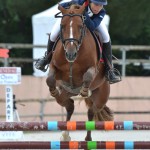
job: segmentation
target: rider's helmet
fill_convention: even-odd
[[[90,0],[90,2],[100,5],[107,5],[107,0]]]

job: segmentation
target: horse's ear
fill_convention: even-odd
[[[58,5],[58,9],[63,13],[61,14],[65,14],[66,10],[67,9],[63,8],[59,3]]]
[[[86,4],[85,3],[79,8],[81,9],[79,9],[81,14],[84,12]]]

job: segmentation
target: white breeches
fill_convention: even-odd
[[[110,40],[110,36],[108,32],[108,30],[103,20],[98,27],[97,26],[96,31],[98,31],[100,38],[102,43],[108,43]]]
[[[104,22],[102,21],[98,27],[97,27],[96,31],[98,31],[100,36],[101,41],[102,43],[106,43],[110,41],[110,37],[106,26]],[[50,40],[54,42],[58,36],[60,31],[60,28],[61,18],[58,18],[51,31],[51,33]]]
[[[58,37],[60,30],[61,18],[57,18],[57,20],[53,27],[51,31],[50,40],[54,42],[55,42],[56,38]]]

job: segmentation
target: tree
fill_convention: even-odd
[[[56,3],[56,0],[54,3],[54,0],[50,1],[46,0],[28,0],[24,1],[18,0],[0,0],[0,21],[1,19],[0,26],[0,35],[4,35],[2,36],[0,36],[0,42],[5,42],[10,43],[8,42],[17,43],[32,43],[32,28],[31,19],[32,15],[41,11],[47,9]]]
[[[139,45],[149,45],[150,43],[150,39],[149,41],[150,35],[150,21],[149,17],[150,11],[149,7],[150,5],[150,1],[148,0],[136,1],[138,0],[112,0],[114,1],[109,1],[109,5],[107,6],[108,14],[109,14],[111,18],[110,27],[110,31],[112,39],[114,44]]]
[[[148,0],[136,1],[138,0],[112,0],[114,1],[109,1],[109,4],[106,9],[107,9],[111,19],[110,24],[110,33],[112,41],[113,44],[124,45],[150,45],[150,18],[149,20],[150,8],[149,10],[150,1]],[[127,66],[127,75],[142,76],[140,75],[146,76],[150,75],[150,71],[143,68],[143,65],[137,66],[135,66],[132,64],[128,65]],[[140,58],[149,59],[150,53],[149,51],[129,51],[131,52],[127,52],[127,58],[137,59]]]
[[[46,0],[28,0],[24,1],[20,0],[0,0],[0,43],[32,43],[32,24],[31,19],[32,15],[47,9],[53,5],[57,3],[57,1],[53,0],[50,1]],[[22,58],[20,57],[27,58],[32,58],[32,49],[28,49],[22,50],[14,49],[10,51],[10,57],[17,57]],[[27,69],[22,69],[24,75],[25,74],[32,74],[33,70],[32,69],[32,63],[18,63],[18,64],[13,62],[13,63],[9,64],[12,65],[19,66]]]

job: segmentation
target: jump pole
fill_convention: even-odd
[[[114,141],[106,141],[108,142],[102,141],[73,141],[67,142],[57,141],[45,142],[37,141],[35,142],[31,141],[28,141],[24,142],[0,142],[0,149],[129,149],[150,149],[150,142],[141,142],[135,141],[137,142],[129,141],[124,142]]]
[[[89,131],[94,130],[150,130],[150,122],[141,122],[125,121],[121,122],[107,121],[96,121],[98,122],[90,121],[81,121],[75,122],[77,121],[67,121],[69,122],[61,121],[50,121],[48,122],[0,122],[0,131],[53,131],[66,130],[70,131],[77,130],[85,130]]]

